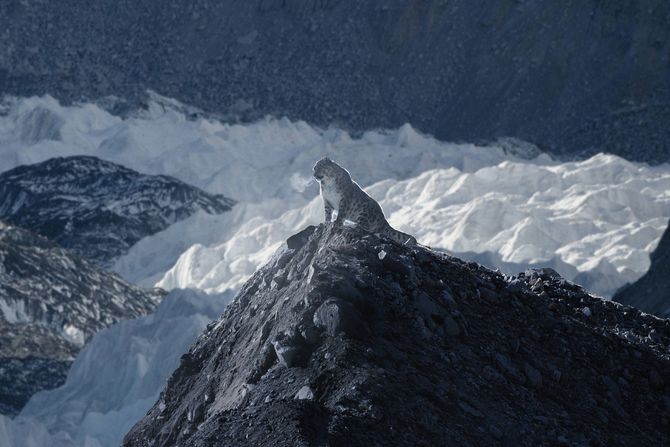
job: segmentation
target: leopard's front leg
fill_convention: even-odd
[[[337,226],[343,226],[345,218],[349,215],[349,208],[350,204],[349,200],[343,197],[340,201],[336,219],[334,224]]]
[[[332,216],[334,208],[333,207],[331,203],[324,198],[324,202],[325,222],[329,224],[332,220]]]

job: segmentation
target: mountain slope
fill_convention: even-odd
[[[171,177],[144,175],[119,165],[93,157],[85,156],[54,158],[38,164],[17,167],[0,175],[0,218],[42,235],[81,256],[90,259],[103,266],[110,266],[115,258],[123,254],[135,243],[142,238],[167,228],[170,224],[186,218],[200,210],[210,213],[221,213],[229,210],[234,202],[219,195],[212,195]]]
[[[159,290],[147,291],[128,284],[116,275],[101,270],[88,261],[75,257],[51,242],[24,230],[0,222],[0,342],[0,413],[11,414],[17,412],[36,391],[55,387],[62,383],[68,368],[77,353],[91,336],[101,329],[121,320],[137,317],[152,311],[164,293]]]
[[[211,324],[181,361],[152,410],[126,435],[124,446],[163,445],[305,446],[310,445],[491,445],[500,442],[510,445],[665,445],[670,439],[670,320],[660,320],[590,296],[550,270],[530,271],[510,279],[487,269],[421,248],[401,247],[357,229],[312,226],[288,239],[287,246],[247,282],[219,320]]]
[[[387,0],[382,3],[351,0],[224,1],[146,0],[97,0],[94,7],[82,11],[78,0],[53,2],[11,0],[0,3],[0,23],[5,50],[0,56],[0,92],[22,95],[51,94],[67,101],[96,99],[110,94],[123,98],[111,107],[120,112],[143,102],[146,88],[208,110],[235,118],[252,119],[274,114],[326,126],[336,122],[354,131],[397,127],[407,122],[424,131],[450,141],[512,136],[532,141],[568,156],[607,150],[631,159],[657,162],[668,161],[670,106],[670,5],[666,0],[629,1],[625,0],[556,2],[552,0],[525,2],[514,0]]]
[[[33,396],[18,416],[11,421],[0,419],[0,443],[3,447],[90,446],[118,447],[124,435],[132,426],[152,406],[170,374],[178,366],[180,357],[203,331],[207,324],[220,315],[232,294],[208,295],[190,290],[175,290],[164,298],[152,314],[121,322],[97,333],[77,357],[70,370],[65,384],[57,389],[41,392]]]
[[[623,304],[635,307],[645,312],[657,315],[664,318],[670,318],[670,225],[664,233],[655,249],[650,256],[651,266],[645,275],[632,284],[626,285],[617,292],[612,299]]]

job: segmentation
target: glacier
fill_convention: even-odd
[[[512,274],[530,267],[550,266],[594,293],[608,297],[619,287],[640,277],[649,268],[649,254],[659,241],[670,212],[670,166],[632,163],[613,155],[598,154],[586,160],[563,162],[554,160],[527,143],[507,139],[485,145],[445,143],[415,131],[409,124],[395,130],[372,130],[356,136],[335,127],[320,129],[303,122],[269,117],[252,124],[228,124],[206,116],[192,118],[188,108],[172,100],[151,101],[146,109],[120,118],[94,104],[62,105],[50,96],[4,99],[0,121],[0,165],[4,170],[25,163],[35,163],[55,156],[94,155],[146,173],[171,175],[213,193],[223,194],[239,201],[232,211],[218,217],[199,213],[135,244],[112,268],[124,277],[141,285],[171,288],[197,288],[218,292],[238,286],[267,259],[284,238],[303,225],[320,222],[318,187],[310,178],[312,163],[326,154],[347,167],[358,182],[381,203],[392,225],[417,236],[422,243]]]
[[[231,293],[209,295],[193,290],[173,290],[159,305],[153,314],[132,320],[123,321],[97,333],[76,359],[63,387],[35,394],[15,420],[0,415],[0,445],[7,447],[80,446],[95,447],[119,445],[124,435],[146,412],[156,401],[168,377],[179,364],[179,357],[188,349],[209,323],[219,315],[232,297]]]
[[[311,165],[326,154],[348,168],[355,179],[380,201],[392,225],[417,236],[422,243],[512,274],[536,266],[552,266],[564,276],[586,286],[590,292],[608,297],[619,287],[640,277],[649,267],[648,255],[657,245],[670,213],[670,165],[650,166],[601,153],[586,160],[563,162],[554,160],[527,143],[506,139],[484,145],[445,143],[417,132],[409,124],[395,130],[373,130],[354,136],[338,127],[316,128],[304,122],[272,117],[250,124],[228,124],[207,116],[190,113],[188,107],[156,97],[145,109],[120,118],[93,103],[64,106],[50,96],[27,98],[5,98],[0,116],[0,165],[3,169],[65,155],[94,155],[147,173],[171,175],[213,193],[223,194],[240,202],[230,212],[217,217],[199,213],[137,243],[112,268],[121,275],[142,285],[220,291],[237,287],[266,260],[285,237],[306,224],[320,222],[318,187],[311,179]]]
[[[637,279],[649,268],[649,253],[666,227],[670,204],[670,172],[666,169],[634,164],[615,156],[601,154],[584,161],[546,165],[535,163],[507,161],[471,172],[464,172],[456,168],[430,170],[407,180],[384,180],[368,187],[367,192],[381,204],[391,224],[397,229],[415,235],[420,243],[515,274],[529,267],[551,266],[568,279],[578,282],[594,293],[608,297],[625,283]],[[164,288],[191,287],[214,291],[237,287],[262,264],[287,237],[310,224],[317,224],[323,220],[321,200],[317,197],[303,207],[291,210],[272,220],[257,218],[245,221],[233,235],[226,234],[218,245],[193,244],[156,285]],[[157,236],[145,239],[138,249],[169,240],[182,230],[178,225]],[[204,229],[203,220],[213,221],[217,218],[203,217],[187,224]]]

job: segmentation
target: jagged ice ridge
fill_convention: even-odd
[[[354,178],[363,186],[370,187],[370,192],[381,201],[392,224],[419,237],[419,241],[512,273],[530,266],[553,266],[563,275],[584,284],[593,292],[608,296],[619,286],[640,277],[649,266],[648,256],[661,236],[670,207],[667,164],[654,167],[631,163],[615,156],[599,155],[583,162],[557,163],[530,146],[507,140],[488,146],[444,143],[416,132],[408,125],[394,131],[369,131],[356,138],[338,128],[320,129],[301,122],[270,118],[248,125],[225,124],[207,116],[191,119],[188,113],[165,102],[151,102],[147,110],[122,119],[91,103],[66,107],[50,97],[6,100],[0,123],[0,158],[3,167],[41,161],[51,157],[78,154],[94,155],[147,173],[172,175],[213,193],[221,193],[240,202],[231,212],[221,216],[196,215],[136,244],[113,268],[132,281],[169,287],[199,287],[219,290],[240,285],[270,254],[276,244],[304,223],[316,222],[316,187],[309,175],[313,161],[326,154],[350,169]],[[505,217],[501,220],[489,218],[494,211]]]

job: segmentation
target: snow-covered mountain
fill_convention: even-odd
[[[162,284],[166,287],[200,287],[211,291],[239,286],[270,255],[277,244],[303,224],[321,221],[317,185],[310,179],[313,162],[326,154],[350,169],[352,176],[382,203],[393,224],[420,237],[424,243],[514,274],[531,266],[552,266],[566,277],[587,285],[591,291],[607,296],[618,287],[641,276],[649,266],[648,254],[653,250],[663,232],[670,209],[668,164],[654,167],[626,161],[613,155],[599,155],[580,162],[561,163],[543,155],[534,147],[515,140],[503,140],[487,146],[445,143],[419,133],[408,124],[396,130],[367,132],[355,137],[339,128],[320,129],[301,122],[270,118],[251,124],[226,124],[211,118],[192,116],[183,105],[160,97],[146,109],[122,119],[93,104],[63,106],[51,97],[35,98],[7,98],[0,121],[0,166],[7,167],[40,162],[56,156],[91,155],[143,172],[173,176],[205,190],[239,200],[231,212],[216,216],[200,212],[154,235],[142,239],[115,263],[114,270],[131,280],[147,285]],[[505,219],[490,219],[494,210]]]
[[[82,351],[73,364],[64,385],[57,389],[41,392],[33,396],[21,413],[13,420],[0,417],[0,444],[4,447],[68,447],[77,446],[98,447],[116,447],[130,428],[155,402],[168,377],[178,365],[181,356],[202,332],[208,323],[220,315],[232,294],[209,295],[187,290],[175,290],[166,296],[151,315],[120,322],[97,333]]]
[[[407,178],[432,168],[453,166],[468,172],[509,159],[530,159],[550,160],[531,145],[505,140],[493,145],[457,144],[440,142],[432,137],[418,133],[410,124],[391,130],[370,131],[356,137],[336,126],[325,129],[311,126],[302,121],[268,118],[252,124],[227,124],[212,118],[192,118],[178,102],[167,103],[165,97],[149,103],[147,110],[140,110],[125,118],[114,115],[93,103],[65,106],[49,96],[26,98],[5,98],[0,116],[0,169],[7,170],[18,166],[39,163],[55,157],[82,155],[94,156],[143,173],[171,176],[214,194],[221,194],[244,203],[281,199],[285,201],[284,210],[300,199],[313,197],[318,188],[311,180],[311,169],[316,159],[322,154],[338,155],[340,159],[358,161],[350,167],[353,176],[365,184],[390,178]]]
[[[670,225],[666,230],[656,248],[650,255],[651,266],[645,275],[633,283],[623,287],[614,295],[613,299],[623,304],[633,306],[646,312],[651,313],[663,318],[670,318]]]
[[[0,222],[0,342],[0,413],[11,414],[17,412],[36,391],[55,387],[63,382],[67,369],[85,343],[99,330],[121,320],[132,318],[151,312],[165,293],[160,290],[146,290],[130,285],[118,276],[102,270],[87,260],[74,256],[50,241],[22,229]]]
[[[101,266],[110,266],[118,256],[126,253],[131,246],[144,237],[165,229],[173,223],[184,219],[199,211],[216,214],[228,211],[235,202],[220,195],[212,195],[169,176],[144,175],[122,166],[90,156],[73,156],[69,157],[57,157],[41,163],[20,166],[0,174],[0,217],[6,221],[37,233],[82,257],[92,260]]]
[[[592,292],[608,297],[622,285],[643,275],[649,265],[648,256],[665,228],[670,210],[670,170],[634,164],[615,156],[599,155],[585,161],[560,164],[522,161],[506,161],[471,170],[454,167],[427,171],[406,180],[384,180],[367,187],[368,193],[380,202],[393,226],[416,236],[421,243],[500,269],[510,274],[532,267],[553,267],[568,279],[579,282]],[[238,287],[264,262],[286,237],[308,224],[316,224],[323,220],[322,201],[317,197],[302,207],[287,211],[273,219],[257,217],[238,224],[236,214],[190,219],[140,242],[116,266],[122,272],[140,274],[142,270],[133,266],[159,267],[156,263],[144,262],[146,258],[167,259],[177,250],[170,250],[167,245],[180,234],[198,235],[200,239],[192,238],[194,245],[184,252],[157,284],[165,288],[195,287],[215,291]],[[237,229],[220,233],[219,228]],[[347,161],[355,167],[354,158]],[[338,154],[346,161],[347,154]],[[150,276],[153,270],[144,271]]]

